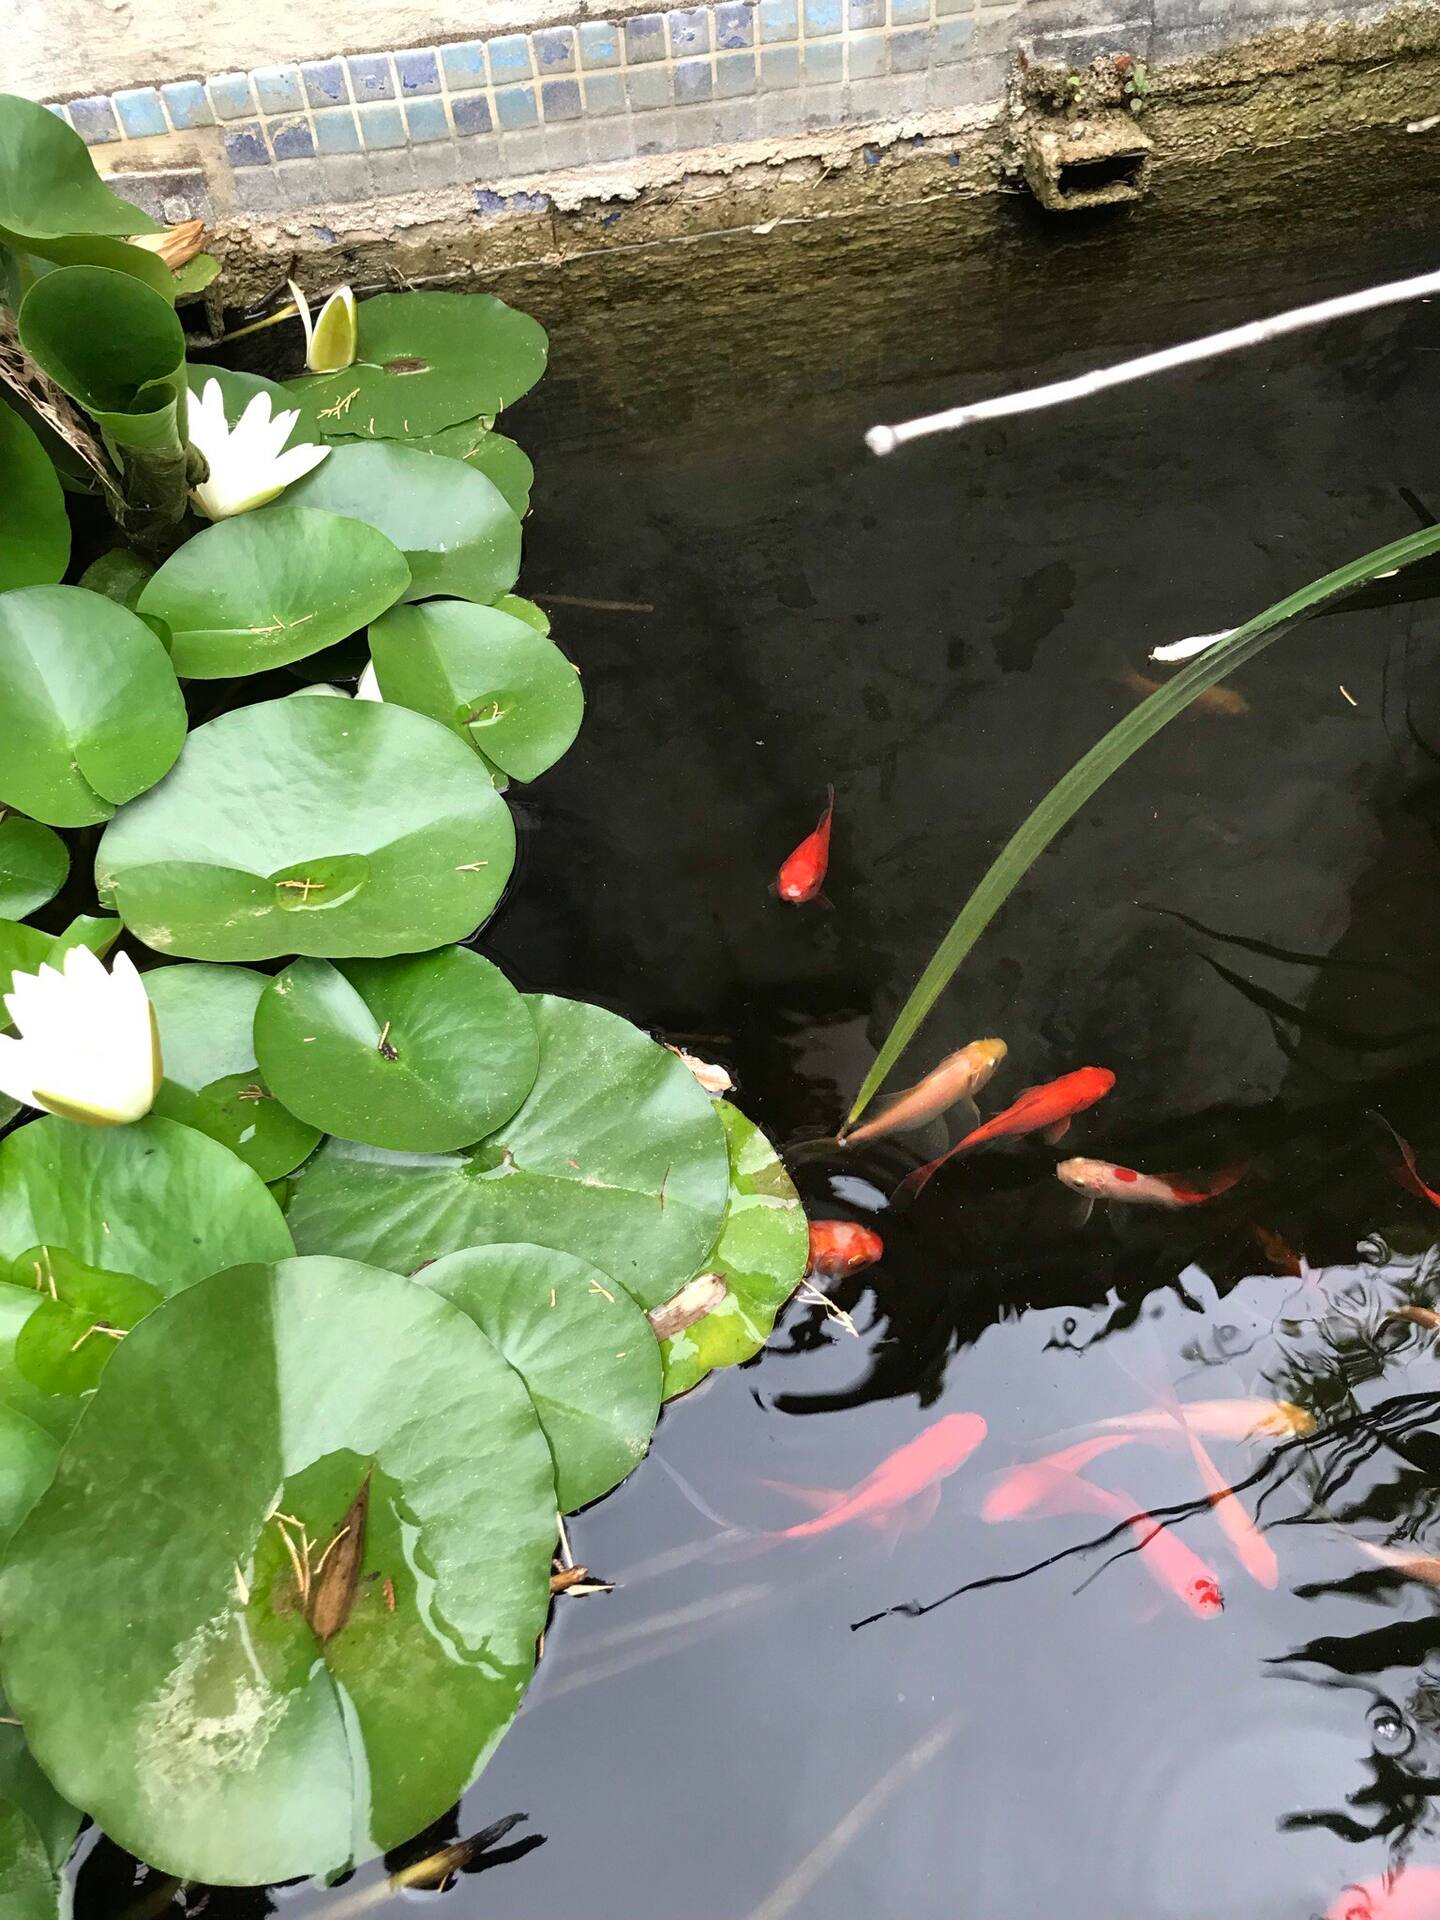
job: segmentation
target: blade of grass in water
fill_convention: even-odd
[[[1106,734],[1047,794],[1001,851],[959,913],[890,1029],[846,1119],[846,1128],[854,1126],[986,927],[1047,846],[1114,772],[1197,697],[1268,646],[1286,626],[1316,611],[1322,604],[1385,573],[1440,551],[1440,527],[1429,527],[1361,557],[1288,596],[1232,632],[1225,640],[1192,661]]]

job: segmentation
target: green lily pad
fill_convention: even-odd
[[[41,1767],[115,1839],[165,1872],[205,1882],[248,1884],[330,1873],[402,1842],[449,1807],[481,1768],[513,1717],[532,1670],[555,1536],[555,1492],[549,1451],[522,1382],[470,1320],[432,1292],[392,1275],[337,1260],[293,1260],[223,1272],[168,1301],[121,1344],[87,1413],[62,1452],[54,1482],[12,1540],[0,1578],[0,1621],[6,1689]],[[337,1570],[327,1587],[317,1569],[328,1546]]]
[[[0,914],[18,920],[49,902],[59,891],[69,871],[68,847],[51,828],[17,814],[0,816]]]
[[[414,1276],[472,1318],[524,1381],[552,1452],[560,1510],[572,1512],[609,1492],[633,1470],[648,1448],[659,1413],[661,1384],[660,1350],[646,1315],[614,1280],[577,1256],[541,1246],[510,1244],[472,1248],[440,1258]]]
[[[433,953],[333,966],[324,960],[299,959],[266,986],[254,1019],[254,1042],[265,1078],[283,1104],[318,1128],[375,1146],[433,1152],[470,1144],[511,1117],[530,1091],[538,1069],[539,1045],[524,1000],[495,965],[467,948],[452,946]]]
[[[222,263],[215,256],[203,251],[196,254],[174,273],[176,299],[190,297],[205,290],[222,272]]]
[[[428,436],[408,437],[407,444],[420,452],[461,461],[483,474],[496,486],[516,514],[523,518],[529,508],[534,469],[528,455],[514,441],[490,428],[483,418],[459,423]]]
[[[0,1270],[0,1281],[24,1291],[34,1291],[39,1301],[16,1336],[14,1356],[17,1373],[43,1394],[77,1398],[95,1388],[117,1340],[123,1337],[165,1297],[159,1288],[130,1274],[89,1267],[60,1247],[38,1246],[25,1251]]]
[[[494,604],[497,609],[522,620],[540,634],[547,635],[551,632],[551,622],[547,613],[534,602],[514,594],[507,594],[499,598]]]
[[[144,982],[157,1017],[165,1077],[153,1108],[159,1114],[197,1129],[231,1149],[269,1183],[290,1172],[311,1153],[320,1133],[281,1105],[258,1068],[253,1033],[256,1008],[270,977],[247,968],[194,963],[152,969]]]
[[[13,409],[0,402],[0,470],[7,476],[0,494],[0,591],[60,582],[70,557],[70,527],[59,477],[37,435]]]
[[[100,844],[96,877],[101,896],[151,948],[202,959],[247,961],[287,954],[369,957],[424,950],[463,939],[488,917],[503,891],[514,861],[514,827],[506,807],[468,749],[444,728],[403,708],[382,703],[280,699],[229,712],[193,731],[170,778],[111,822]]]
[[[347,638],[395,602],[409,588],[410,568],[390,540],[361,520],[291,502],[221,520],[184,543],[153,575],[138,598],[137,612],[164,620],[172,635],[171,654],[176,674],[201,679],[233,677],[282,666]]]
[[[71,1854],[82,1816],[58,1794],[36,1763],[6,1701],[0,1695],[0,1800],[20,1810],[33,1823],[52,1868],[59,1870]]]
[[[40,104],[10,94],[0,96],[0,240],[30,252],[46,239],[81,233],[125,235],[159,231],[159,224],[139,208],[119,198],[101,182],[86,145],[73,130]]]
[[[395,1155],[341,1140],[327,1141],[295,1181],[287,1215],[300,1250],[365,1258],[411,1274],[428,1260],[473,1246],[522,1240],[576,1253],[609,1273],[647,1309],[669,1299],[704,1263],[718,1236],[726,1205],[728,1170],[724,1131],[713,1103],[678,1059],[618,1015],[581,1002],[543,995],[526,997],[540,1040],[540,1069],[527,1101],[510,1120],[464,1155]]]
[[[47,1857],[42,1835],[26,1813],[6,1799],[0,1798],[0,1910],[8,1920],[61,1920],[61,1888],[58,1873]]]
[[[50,1483],[58,1453],[58,1441],[49,1431],[11,1406],[0,1403],[0,1543],[6,1540]],[[0,1744],[0,1795],[3,1795],[4,1753]]]
[[[120,605],[76,586],[33,586],[0,595],[0,701],[6,712],[7,742],[0,764],[0,800],[54,826],[81,826],[108,820],[116,807],[156,783],[173,764],[185,739],[185,704],[164,647],[143,621]]]
[[[119,547],[102,554],[86,568],[78,583],[82,587],[111,599],[133,611],[146,583],[155,571],[154,564],[131,549]]]
[[[327,459],[287,490],[287,502],[344,516],[383,535],[403,552],[411,577],[403,597],[417,599],[444,594],[488,603],[514,584],[520,566],[521,530],[519,520],[497,488],[484,476],[454,462],[441,463],[405,445],[353,442],[333,446]]]
[[[78,945],[86,945],[103,959],[121,931],[119,920],[112,917],[78,916],[60,936],[13,920],[0,920],[0,999],[9,992],[15,971],[34,973],[43,962],[59,968],[66,952]],[[0,1006],[0,1031],[10,1024],[4,1009]]]
[[[370,628],[370,647],[383,698],[425,713],[458,732],[502,772],[519,780],[534,780],[558,760],[575,740],[583,717],[584,698],[579,675],[555,645],[522,620],[497,608],[444,601],[394,608]]]
[[[664,1366],[664,1395],[667,1400],[694,1387],[713,1368],[732,1365],[752,1357],[770,1337],[778,1311],[803,1280],[808,1260],[808,1231],[804,1211],[791,1179],[764,1133],[733,1105],[722,1100],[714,1102],[725,1129],[730,1167],[730,1196],[721,1235],[706,1264],[725,1278],[728,1293],[718,1307],[692,1327],[660,1343]]]
[[[184,331],[171,303],[130,273],[100,265],[60,266],[34,282],[21,305],[17,322],[22,343],[35,361],[73,399],[94,416],[113,445],[154,455],[164,451],[183,459],[187,414]]]
[[[333,374],[302,377],[290,386],[313,407],[321,430],[330,436],[393,439],[428,436],[452,424],[494,414],[529,390],[545,371],[547,336],[539,323],[489,294],[423,292],[383,294],[362,301],[358,308],[358,358],[355,365]]]

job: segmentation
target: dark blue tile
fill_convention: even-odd
[[[735,50],[750,47],[754,40],[754,8],[740,0],[727,0],[715,10],[716,47],[723,50]]]
[[[392,99],[394,91],[388,58],[383,54],[348,56],[346,62],[354,98],[358,103]]]
[[[627,62],[632,65],[663,60],[666,54],[664,18],[661,14],[647,14],[627,19],[624,23],[625,45]]]
[[[462,135],[486,134],[492,130],[492,120],[487,96],[481,92],[451,95],[451,113],[456,133]]]
[[[101,144],[118,140],[121,136],[109,96],[98,95],[69,102],[69,115],[74,129],[87,144]]]
[[[301,68],[302,80],[309,105],[319,108],[345,103],[348,98],[343,66],[339,59],[304,63]]]
[[[433,49],[397,51],[394,56],[395,67],[399,78],[401,94],[406,97],[438,93],[440,89],[439,63]]]
[[[690,59],[677,63],[674,73],[674,92],[676,105],[686,105],[709,100],[713,92],[713,74],[709,59]]]
[[[575,79],[545,81],[542,86],[542,95],[546,122],[573,120],[581,118],[582,106],[579,85]]]
[[[260,125],[251,125],[228,128],[224,135],[224,148],[231,165],[235,168],[268,164],[270,157]]]
[[[300,159],[313,157],[315,150],[314,140],[308,123],[301,119],[270,127],[270,136],[276,159]]]
[[[576,66],[575,32],[569,26],[537,30],[531,36],[540,73],[566,73],[574,71]]]

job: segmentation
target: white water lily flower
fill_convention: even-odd
[[[211,379],[197,398],[192,392],[189,414],[189,439],[209,463],[209,476],[190,496],[199,510],[212,520],[220,520],[265,505],[327,457],[330,447],[304,443],[285,450],[285,443],[300,416],[298,410],[288,410],[271,417],[271,396],[262,390],[248,404],[233,429],[228,426],[220,383]]]
[[[163,1073],[156,1017],[139,974],[127,956],[120,955],[109,972],[94,952],[82,944],[65,953],[61,970],[43,962],[35,973],[16,972],[3,1004],[20,1037],[0,1036],[0,1090],[23,1103],[91,1126],[117,1125],[138,1120],[151,1108]]]
[[[361,700],[383,702],[384,697],[380,689],[374,664],[372,659],[364,669],[355,689],[354,699]]]
[[[1232,629],[1219,632],[1195,636],[1154,649],[1148,657],[1153,661],[1170,663],[1187,660],[1211,649],[1230,637]]]
[[[305,333],[307,370],[317,373],[339,372],[355,363],[358,345],[358,327],[354,294],[349,285],[342,285],[327,298],[313,322],[308,300],[302,289],[292,280],[287,282]]]

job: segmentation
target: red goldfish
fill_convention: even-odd
[[[838,1220],[822,1220],[809,1222],[809,1270],[831,1280],[873,1265],[883,1257],[884,1244],[880,1234],[857,1223]]]
[[[1205,1203],[1232,1187],[1242,1176],[1242,1169],[1227,1169],[1198,1186],[1095,1159],[1073,1158],[1061,1162],[1054,1171],[1063,1184],[1090,1198],[1133,1204],[1148,1204],[1172,1210]]]
[[[1211,1437],[1239,1440],[1260,1436],[1284,1438],[1309,1435],[1315,1428],[1314,1416],[1290,1402],[1238,1398],[1229,1400],[1205,1400],[1177,1403],[1190,1430]],[[1113,1416],[1090,1423],[1101,1430],[1141,1434],[1173,1431],[1174,1421],[1170,1414],[1153,1408],[1122,1415]]]
[[[1343,1890],[1327,1910],[1325,1920],[1440,1920],[1440,1867],[1422,1865],[1403,1865],[1390,1872]]]
[[[1395,1170],[1395,1178],[1402,1187],[1436,1208],[1440,1208],[1440,1193],[1426,1185],[1418,1174],[1414,1150],[1406,1140],[1391,1128],[1391,1132],[1401,1155],[1402,1166]]]
[[[1008,1108],[970,1132],[948,1151],[910,1174],[900,1185],[911,1198],[921,1192],[938,1169],[950,1159],[993,1140],[1068,1126],[1071,1117],[1104,1097],[1115,1084],[1115,1073],[1100,1067],[1084,1067],[1044,1085],[1024,1090]]]
[[[939,1501],[939,1482],[959,1468],[987,1437],[986,1421],[975,1412],[945,1415],[913,1439],[898,1447],[850,1492],[784,1487],[785,1491],[819,1508],[815,1516],[771,1536],[776,1539],[797,1539],[819,1535],[856,1521],[892,1530],[904,1522],[901,1510],[914,1501],[927,1519]]]
[[[835,795],[831,785],[827,790],[827,804],[816,827],[784,861],[778,872],[776,890],[780,899],[791,904],[802,904],[813,900],[821,893],[828,866]]]
[[[993,1038],[975,1041],[949,1055],[916,1085],[896,1095],[880,1114],[860,1126],[839,1136],[840,1144],[848,1146],[922,1125],[939,1116],[960,1100],[969,1098],[986,1085],[1008,1053],[1005,1041]]]

